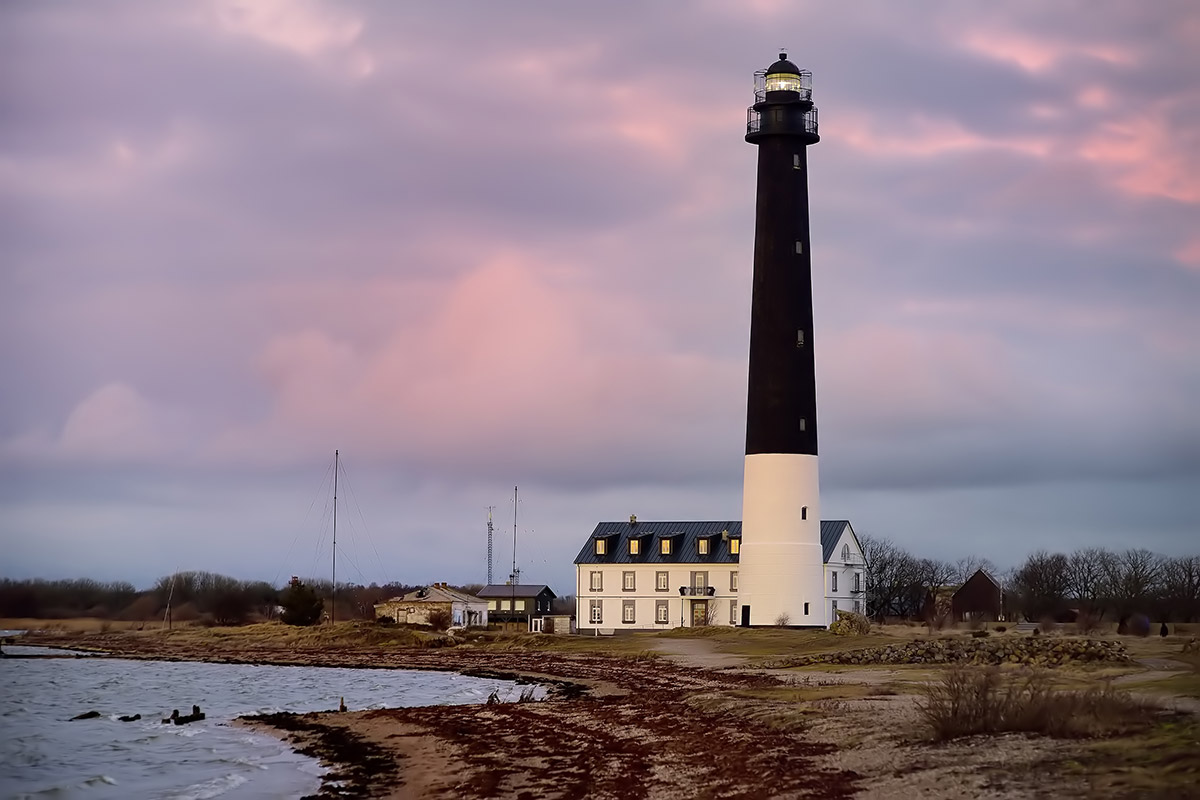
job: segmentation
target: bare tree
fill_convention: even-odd
[[[1164,610],[1164,618],[1168,616],[1180,621],[1193,622],[1200,618],[1200,556],[1192,556],[1165,559],[1161,565],[1161,592]]]
[[[1068,590],[1067,572],[1068,558],[1062,554],[1038,550],[1030,555],[1023,564],[1014,574],[1012,580],[1012,591],[1026,618],[1030,620],[1039,620],[1057,615],[1064,609]]]
[[[1108,551],[1098,548],[1083,548],[1075,551],[1069,556],[1067,566],[1068,595],[1077,602],[1081,611],[1099,618],[1103,616],[1104,606],[1103,599],[1109,595],[1104,567]]]
[[[998,578],[998,571],[996,565],[988,558],[971,555],[958,560],[954,565],[953,581],[958,584],[963,584],[978,571],[982,569],[994,578]]]
[[[1103,561],[1103,568],[1114,608],[1119,618],[1124,619],[1134,612],[1147,610],[1153,599],[1159,575],[1159,560],[1151,551],[1144,549],[1131,549],[1119,554],[1107,553]]]
[[[926,584],[917,559],[888,539],[863,535],[859,537],[863,548],[866,565],[865,576],[865,589],[868,615],[880,621],[887,616],[914,616],[920,613],[925,596]]]

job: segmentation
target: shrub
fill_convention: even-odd
[[[790,615],[785,612],[781,612],[777,617],[775,621],[775,625],[779,627],[787,627],[790,623]]]
[[[1067,691],[1054,688],[1048,676],[1039,671],[1007,676],[998,668],[974,669],[956,666],[944,672],[941,682],[927,687],[924,699],[917,703],[920,716],[934,739],[943,740],[970,735],[1007,732],[1029,732],[1064,738],[1084,737],[1122,733],[1145,726],[1153,720],[1158,708],[1114,688],[1109,683],[1082,691]]]
[[[1151,624],[1149,618],[1143,614],[1135,614],[1128,620],[1128,634],[1143,637],[1149,636],[1151,629]]]
[[[830,625],[830,632],[840,636],[857,636],[870,634],[870,623],[865,616],[854,612],[838,610],[836,611],[837,619]]]
[[[280,605],[284,608],[280,618],[285,624],[301,626],[307,626],[316,623],[321,617],[323,610],[323,601],[312,588],[294,579],[280,596]]]
[[[983,629],[972,631],[971,636],[974,638],[984,638],[989,636],[989,631]]]
[[[1001,633],[1006,632],[1007,628],[1005,625],[997,625],[993,628],[997,633]]]
[[[445,631],[450,627],[453,621],[450,608],[443,608],[439,607],[432,610],[428,613],[427,620],[429,625],[438,631]]]
[[[1046,635],[1055,633],[1058,629],[1058,623],[1051,617],[1046,617],[1039,621],[1039,630],[1041,634]]]
[[[1101,625],[1101,619],[1099,615],[1089,612],[1080,612],[1076,618],[1075,625],[1078,633],[1086,635],[1098,631]]]

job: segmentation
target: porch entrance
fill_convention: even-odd
[[[692,626],[697,627],[706,626],[708,617],[708,600],[694,600],[692,603]]]

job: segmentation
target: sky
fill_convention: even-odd
[[[330,575],[332,454],[341,451],[337,579],[355,582],[484,582],[488,506],[496,507],[495,579],[512,569],[514,514],[521,580],[573,591],[574,558],[598,520],[741,518],[756,148],[743,140],[754,75],[783,49],[812,76],[822,141],[809,150],[822,515],[932,558],[981,556],[1011,567],[1036,548],[1145,547],[1167,556],[1200,553],[1200,8],[1193,2],[798,2],[386,4],[303,0],[59,3],[19,0],[0,5],[0,576],[126,580],[143,587],[176,569],[208,570],[251,580]]]

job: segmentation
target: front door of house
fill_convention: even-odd
[[[704,600],[693,601],[692,606],[692,625],[697,627],[706,625],[707,619],[708,601]]]

